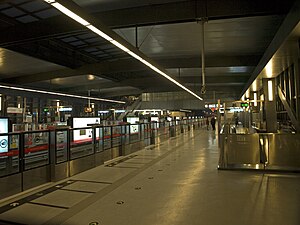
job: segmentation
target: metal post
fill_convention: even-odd
[[[204,38],[204,24],[205,22],[203,18],[201,21],[201,53],[202,67],[201,65],[202,73],[202,87],[201,91],[203,95],[206,91],[205,76],[205,56],[204,41],[205,41]]]

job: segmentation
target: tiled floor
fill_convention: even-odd
[[[266,174],[250,171],[217,171],[218,158],[217,137],[212,131],[197,130],[193,133],[184,134],[156,146],[135,153],[136,156],[112,167],[101,166],[72,177],[73,182],[44,196],[0,214],[0,220],[11,221],[22,224],[69,225],[87,225],[91,224],[112,225],[202,225],[300,225],[300,174]]]

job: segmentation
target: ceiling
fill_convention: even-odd
[[[209,94],[213,92],[216,98],[239,98],[278,31],[293,4],[293,0],[274,0],[271,5],[269,1],[225,0],[192,0],[188,1],[164,0],[148,1],[132,0],[72,0],[60,1],[69,4],[77,11],[87,13],[99,26],[106,25],[122,38],[168,71],[169,75],[199,95],[202,83],[201,74],[201,26],[199,22],[199,18],[205,18],[205,45],[206,79],[207,93],[201,96],[209,102]],[[144,92],[154,92],[177,91],[181,89],[149,69],[105,40],[70,19],[42,0],[5,0],[0,2],[0,82],[76,94],[85,95],[90,91],[93,96],[112,98],[119,98],[125,95],[138,95]]]

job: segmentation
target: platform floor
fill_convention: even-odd
[[[44,191],[40,191],[27,197],[27,201],[16,201],[19,205],[11,208],[0,215],[0,224],[24,224],[33,225],[37,224],[54,225],[147,225],[275,225],[300,225],[300,174],[266,174],[251,171],[217,171],[218,156],[217,137],[212,131],[198,130],[176,137],[154,146],[149,146],[118,163],[98,167],[77,175],[64,182]],[[10,221],[15,223],[8,223],[4,221]]]

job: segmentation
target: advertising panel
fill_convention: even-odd
[[[100,118],[96,117],[87,117],[83,118],[73,118],[73,128],[80,128],[89,127],[91,123],[92,124],[100,124]],[[92,138],[92,129],[91,128],[89,129],[74,130],[73,132],[73,135],[74,141],[79,140],[89,139]],[[96,137],[99,137],[99,132],[96,132]]]
[[[4,135],[6,136],[0,136],[0,153],[4,153],[8,152],[8,136]],[[0,133],[8,133],[8,118],[0,118]]]

